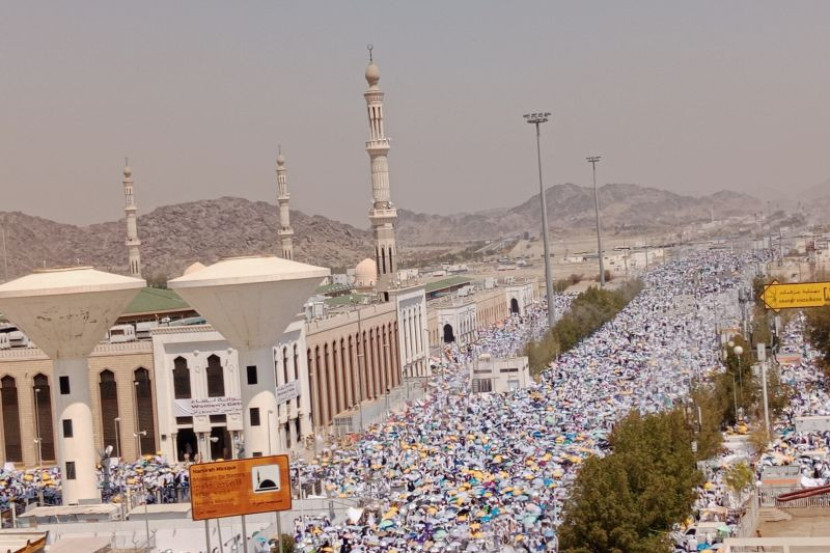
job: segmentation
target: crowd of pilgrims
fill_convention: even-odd
[[[691,379],[707,373],[718,365],[717,320],[738,319],[737,287],[745,283],[744,266],[749,260],[725,254],[713,254],[665,264],[643,276],[645,288],[616,318],[554,362],[535,385],[507,393],[470,394],[468,366],[483,352],[502,358],[520,352],[527,337],[544,327],[546,305],[540,304],[522,318],[514,317],[502,324],[480,330],[477,342],[469,347],[447,347],[441,358],[449,364],[437,374],[425,399],[415,403],[368,430],[353,443],[326,450],[313,463],[294,465],[297,482],[319,481],[328,496],[341,499],[358,498],[362,508],[352,508],[341,521],[304,517],[295,523],[295,540],[298,551],[373,552],[445,551],[557,551],[557,530],[570,486],[585,456],[605,454],[608,435],[615,421],[633,409],[649,414],[668,408],[687,397]]]
[[[434,361],[426,396],[401,408],[349,441],[329,445],[313,461],[292,463],[293,489],[320,490],[325,496],[355,505],[336,521],[321,513],[304,514],[295,520],[294,535],[297,552],[557,551],[557,529],[569,488],[585,456],[605,454],[608,435],[615,421],[633,409],[647,414],[670,408],[687,397],[691,381],[719,369],[717,329],[739,319],[738,287],[747,285],[747,266],[764,260],[720,251],[663,264],[642,276],[644,289],[616,318],[556,360],[529,388],[503,393],[471,394],[468,369],[483,352],[498,357],[518,356],[528,339],[541,337],[546,327],[546,303],[537,302],[522,314],[478,331],[478,340],[463,347],[447,346]],[[756,464],[759,477],[765,466],[799,464],[805,485],[830,484],[830,433],[795,433],[794,416],[830,414],[830,402],[821,372],[812,363],[817,355],[803,340],[803,320],[797,316],[784,337],[804,353],[781,367],[781,381],[792,388],[792,401],[775,425],[776,436]],[[187,466],[169,464],[161,456],[146,456],[135,463],[114,464],[99,474],[108,499],[121,502],[130,493],[150,502],[183,500],[188,492]],[[60,475],[57,469],[19,471],[7,465],[0,475],[0,501],[6,510],[11,502],[33,502],[42,493],[46,502],[59,502]],[[722,464],[715,460],[696,504],[696,513],[727,506]],[[558,316],[567,310],[571,297],[558,294],[554,307]]]

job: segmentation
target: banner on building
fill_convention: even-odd
[[[286,403],[291,400],[300,397],[301,388],[299,380],[295,380],[277,387],[276,392],[276,398],[277,404],[281,404]]]
[[[220,396],[201,399],[178,399],[174,401],[176,417],[222,415],[242,413],[242,403],[241,398],[229,396]]]

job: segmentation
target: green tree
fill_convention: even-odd
[[[806,317],[806,336],[810,344],[821,354],[820,363],[824,371],[825,375],[830,376],[830,306],[813,308],[804,310]]]
[[[577,477],[571,497],[566,504],[563,523],[560,529],[561,550],[568,553],[661,553],[672,551],[668,533],[673,524],[689,516],[695,497],[695,487],[702,482],[702,475],[695,468],[695,459],[691,446],[693,428],[682,408],[669,412],[643,416],[634,411],[618,423],[610,438],[612,453],[606,457],[588,459]]]
[[[724,474],[724,482],[726,483],[728,490],[732,493],[736,500],[736,504],[740,504],[744,493],[751,487],[755,478],[754,472],[745,461],[729,467]]]

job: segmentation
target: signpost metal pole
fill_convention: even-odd
[[[222,519],[219,518],[215,519],[217,523],[217,528],[219,544],[220,553],[224,553],[224,546],[221,533],[221,526],[220,522],[221,520]]]
[[[243,514],[241,517],[242,530],[243,542],[243,552],[248,553],[248,537],[246,523],[246,515]]]
[[[768,399],[767,376],[767,362],[765,361],[761,363],[762,375],[762,384],[764,407],[764,412],[765,426],[768,440],[771,436],[771,430],[770,423]]]
[[[283,553],[283,542],[282,529],[280,512],[277,512],[277,523],[278,545],[278,553]]]
[[[205,532],[206,542],[207,552],[205,553],[211,553],[210,528],[209,530],[209,519],[205,519],[204,524],[205,522]]]

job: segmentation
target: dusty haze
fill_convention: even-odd
[[[18,211],[80,225],[114,219],[122,213],[121,164],[130,155],[140,212],[147,213],[157,206],[229,195],[274,202],[274,160],[278,143],[286,154],[293,208],[366,227],[370,193],[363,73],[367,62],[366,44],[372,42],[384,92],[387,132],[393,139],[390,160],[393,199],[400,208],[442,214],[514,205],[537,191],[533,130],[520,117],[533,110],[553,111],[552,121],[543,127],[543,159],[546,183],[590,184],[586,155],[601,154],[600,182],[625,182],[698,195],[729,189],[771,199],[826,180],[830,173],[826,148],[830,140],[830,56],[830,1],[579,2],[303,2],[299,3],[141,2],[6,3],[0,10],[0,211]]]

